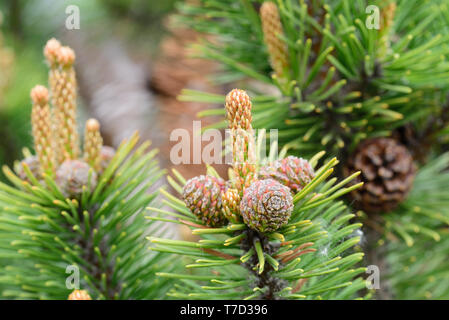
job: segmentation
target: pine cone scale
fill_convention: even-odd
[[[240,211],[244,221],[250,228],[263,232],[271,232],[276,230],[287,223],[293,209],[293,200],[289,188],[272,179],[267,179],[263,180],[258,180],[252,183],[249,188],[245,189],[244,195],[240,203]]]

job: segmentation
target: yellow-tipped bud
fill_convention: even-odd
[[[67,68],[72,67],[75,61],[75,53],[70,47],[64,46],[62,47],[61,47],[57,53],[57,61],[62,67]]]
[[[251,101],[247,93],[244,90],[236,89],[231,90],[226,97],[226,102],[225,106],[230,129],[238,129],[249,130],[253,127],[251,125],[252,119],[251,110],[252,106]]]
[[[231,132],[231,140],[233,155],[233,167],[235,174],[235,179],[234,183],[236,188],[242,196],[244,188],[248,187],[253,180],[257,178],[255,141],[254,134],[252,127],[252,116],[251,112],[252,104],[248,95],[244,90],[234,89],[226,95],[226,101],[225,106]]]
[[[39,160],[41,173],[46,173],[53,174],[54,170],[54,155],[52,147],[52,141],[53,137],[51,127],[51,116],[49,104],[49,93],[47,88],[38,84],[31,90],[32,108],[32,114],[31,118],[32,124],[32,132],[34,140],[34,147]]]
[[[31,91],[30,95],[32,100],[33,104],[40,105],[47,105],[49,101],[49,93],[47,88],[41,85],[36,85]]]
[[[103,144],[103,140],[100,133],[100,124],[97,120],[92,118],[87,121],[85,126],[84,149],[84,157],[86,162],[95,170],[99,172],[101,168],[101,160],[102,158],[101,153]]]
[[[44,55],[51,66],[57,63],[59,50],[60,50],[61,46],[60,42],[54,38],[53,38],[49,40],[48,40],[44,48]]]
[[[54,148],[56,150],[58,166],[66,160],[77,159],[80,153],[79,146],[79,138],[77,130],[76,115],[77,85],[75,71],[73,67],[75,60],[75,53],[70,47],[62,46],[56,39],[52,39],[47,42],[44,53],[50,65],[49,80],[50,88],[52,93],[53,117],[53,128],[56,137]]]

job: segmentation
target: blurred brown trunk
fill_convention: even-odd
[[[164,40],[160,47],[160,53],[154,64],[150,85],[161,107],[161,115],[162,126],[167,132],[166,139],[167,143],[162,146],[162,154],[166,156],[170,155],[170,150],[176,142],[169,142],[169,133],[178,128],[187,129],[193,139],[193,121],[201,121],[202,128],[222,119],[216,118],[198,119],[196,115],[203,110],[213,108],[223,108],[223,105],[209,105],[202,103],[181,102],[177,98],[182,89],[190,89],[212,93],[225,94],[228,88],[214,86],[207,78],[217,70],[217,64],[213,62],[189,57],[191,53],[186,47],[190,44],[196,42],[199,35],[195,31],[184,29],[172,30],[172,35]],[[171,162],[167,160],[168,168],[174,167],[187,178],[206,173],[204,164],[190,164],[174,166]],[[226,165],[213,164],[221,175],[226,178]],[[193,160],[193,143],[191,143],[191,160]],[[203,148],[207,143],[202,143]]]

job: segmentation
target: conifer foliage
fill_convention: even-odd
[[[354,171],[363,171],[356,181],[365,181],[364,187],[351,193],[348,204],[356,203],[361,218],[366,226],[368,263],[380,266],[384,281],[383,286],[389,293],[384,298],[412,298],[449,297],[443,270],[449,270],[449,264],[441,265],[445,252],[447,237],[449,196],[446,191],[449,181],[446,176],[449,117],[449,63],[449,9],[447,1],[391,0],[368,1],[362,0],[320,0],[316,1],[268,0],[215,1],[202,0],[195,3],[181,4],[178,20],[207,35],[203,41],[195,45],[199,56],[221,62],[223,68],[215,80],[219,83],[238,82],[252,95],[254,128],[278,129],[280,146],[287,148],[290,154],[307,158],[324,149],[329,156],[337,156],[342,164],[336,168],[340,178],[344,179]],[[222,104],[223,96],[190,90],[184,90],[180,100]],[[427,243],[427,250],[433,252],[429,260],[418,259],[418,249],[412,246]],[[222,110],[213,109],[200,112],[199,116],[220,115]],[[223,121],[214,126],[224,127]]]
[[[116,151],[102,144],[99,121],[90,118],[86,123],[83,152],[80,147],[76,119],[76,98],[77,86],[74,65],[75,55],[70,48],[62,46],[57,40],[51,39],[45,47],[44,52],[50,67],[49,78],[50,91],[40,84],[31,90],[32,110],[31,120],[35,155],[24,149],[25,159],[16,163],[15,172],[6,166],[2,170],[12,185],[0,183],[0,259],[8,265],[0,270],[3,297],[26,299],[61,299],[80,300],[103,299],[146,299],[163,298],[165,285],[164,280],[156,279],[154,274],[158,267],[170,270],[174,267],[162,259],[161,255],[152,253],[146,249],[145,236],[150,233],[159,234],[164,232],[145,218],[142,212],[156,197],[157,193],[148,193],[148,189],[162,174],[154,158],[156,151],[146,152],[150,142],[143,143],[135,150],[139,137],[135,134],[120,145]]]
[[[281,168],[277,168],[281,173],[287,171],[291,180],[277,180],[258,175],[260,167],[276,167],[276,159],[261,159],[251,124],[251,100],[244,90],[234,89],[226,96],[226,106],[233,148],[233,162],[229,181],[225,182],[212,167],[208,167],[207,174],[187,181],[174,169],[174,178],[167,179],[182,198],[178,198],[164,191],[165,201],[174,211],[170,211],[153,207],[148,209],[160,215],[149,218],[190,226],[193,234],[201,237],[198,242],[149,237],[154,251],[182,255],[186,270],[182,273],[159,272],[158,276],[178,279],[178,283],[168,293],[169,297],[189,299],[305,299],[321,298],[330,299],[355,298],[358,290],[364,288],[365,283],[360,276],[366,269],[357,265],[364,255],[353,248],[360,242],[357,232],[362,224],[349,222],[354,216],[338,198],[361,186],[343,187],[360,173],[356,173],[339,183],[336,178],[328,179],[338,161],[334,157],[315,171],[313,170],[323,153],[317,155],[308,161],[293,157]],[[301,186],[294,183],[303,180]]]

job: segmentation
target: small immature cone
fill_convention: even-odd
[[[63,195],[67,198],[76,199],[82,194],[84,187],[90,188],[86,192],[93,192],[97,185],[97,173],[94,171],[90,172],[91,167],[85,162],[80,160],[67,160],[57,169],[56,174],[55,181]]]
[[[252,130],[252,116],[251,112],[252,104],[250,98],[247,93],[243,90],[235,89],[230,91],[226,97],[226,111],[230,129],[235,129]]]
[[[59,41],[54,38],[48,40],[44,48],[44,55],[51,67],[57,64],[57,59],[58,53],[61,47],[61,45]]]
[[[189,208],[192,213],[207,226],[212,227],[220,227],[226,224],[227,221],[222,211],[222,200],[221,196],[226,187],[224,180],[208,175],[200,175],[202,176],[195,177],[187,181],[183,188],[182,196],[187,208]]]
[[[52,147],[52,139],[53,139],[51,127],[51,116],[49,104],[49,94],[47,88],[37,85],[31,90],[32,108],[31,123],[32,121],[32,132],[34,140],[34,147],[39,160],[41,173],[53,173],[55,168],[54,163],[54,155]]]
[[[92,299],[89,294],[86,290],[82,290],[76,289],[68,296],[68,300],[92,300]]]
[[[61,46],[60,42],[53,38],[46,42],[44,49],[44,55],[50,67],[49,76],[49,83],[50,89],[52,93],[52,104],[55,105],[54,93],[56,88],[57,79],[61,78],[60,77],[60,71],[57,62],[57,56]],[[53,113],[58,110],[53,109]]]
[[[22,160],[15,165],[14,169],[16,173],[21,180],[26,181],[31,184],[31,182],[28,177],[24,168],[26,166],[27,166],[35,178],[42,181],[41,168],[38,157],[34,156],[30,156]]]
[[[95,119],[89,119],[86,123],[85,129],[84,146],[84,159],[96,172],[100,172],[102,156],[101,155],[103,143],[103,140],[100,133],[100,126],[99,122]]]
[[[288,50],[285,42],[281,40],[278,36],[284,34],[282,24],[280,18],[278,9],[275,3],[267,1],[263,3],[260,9],[260,14],[265,43],[268,49],[271,65],[277,76],[281,78],[284,76],[288,67]]]
[[[287,158],[276,160],[260,169],[259,174],[259,178],[268,179],[273,179],[290,188],[294,194],[295,194],[302,190],[306,185],[312,181],[315,176],[315,173],[312,167],[308,161],[304,159],[292,156],[288,156]]]
[[[257,177],[256,155],[254,133],[251,123],[252,119],[251,110],[252,105],[249,97],[245,91],[238,89],[233,89],[226,97],[226,101],[225,106],[231,132],[233,155],[233,169],[236,177],[235,186],[241,197],[243,194],[243,190],[251,184]]]
[[[75,54],[73,50],[68,47],[61,46],[57,40],[50,39],[44,49],[44,53],[50,66],[49,81],[52,93],[53,115],[53,125],[56,138],[56,143],[55,147],[58,157],[58,164],[70,159],[77,159],[79,155],[79,140],[76,123],[76,111],[77,85],[75,71],[73,67],[75,59]]]

